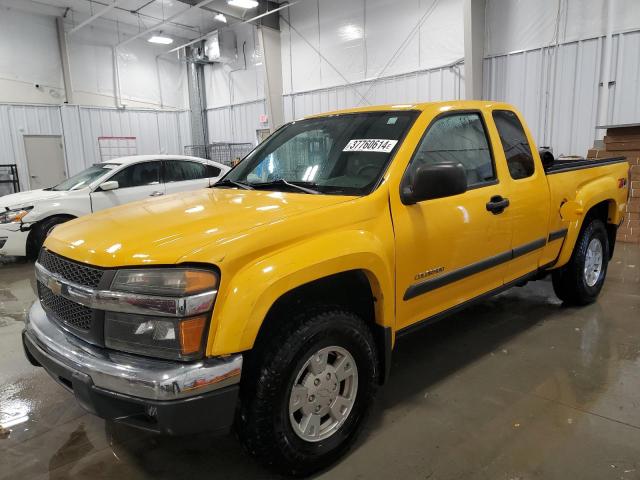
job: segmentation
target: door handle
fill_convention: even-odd
[[[508,199],[498,195],[490,197],[490,201],[486,203],[486,209],[495,215],[502,213],[509,205],[510,203]]]
[[[164,195],[164,192],[159,191],[155,191],[150,194],[151,197],[156,197]]]

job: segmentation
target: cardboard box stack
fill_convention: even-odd
[[[624,221],[618,231],[617,241],[640,244],[640,126],[631,127],[609,128],[604,139],[604,149],[590,149],[586,158],[604,158],[620,156],[625,156],[631,167],[630,180],[630,196]]]

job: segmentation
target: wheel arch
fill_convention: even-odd
[[[265,343],[270,331],[275,328],[275,323],[281,320],[289,312],[318,305],[324,305],[337,306],[351,311],[361,317],[370,329],[376,342],[379,363],[380,383],[384,383],[388,377],[391,364],[392,338],[392,328],[381,324],[380,311],[376,312],[376,304],[380,299],[379,285],[372,273],[361,269],[353,269],[333,274],[301,285],[281,295],[272,305],[259,329],[254,345],[259,351],[261,344]]]
[[[36,249],[35,241],[36,243],[35,237],[38,233],[39,229],[43,223],[53,219],[60,219],[65,222],[78,218],[74,215],[70,214],[64,214],[52,214],[40,219],[31,225],[27,239],[27,246],[26,248],[27,256],[31,258],[36,258],[38,252],[34,250]]]
[[[613,257],[616,239],[618,224],[614,223],[617,218],[618,207],[617,202],[613,199],[606,199],[592,206],[587,212],[581,226],[581,230],[593,219],[598,219],[603,222],[607,231],[607,235],[609,248],[609,260]]]

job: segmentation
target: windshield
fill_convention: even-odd
[[[220,182],[220,186],[237,187],[241,184],[247,188],[315,193],[350,195],[363,195],[371,191],[379,181],[393,155],[418,113],[413,111],[396,112],[372,112],[329,116],[296,121],[282,128],[249,155]],[[303,186],[313,190],[305,192],[296,186]]]
[[[59,184],[51,188],[51,190],[58,191],[69,191],[78,190],[86,187],[90,184],[118,166],[118,164],[109,163],[111,164],[96,164],[81,172],[73,176]]]

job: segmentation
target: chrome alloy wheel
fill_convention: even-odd
[[[316,442],[326,439],[335,433],[347,419],[354,405],[358,387],[358,372],[354,358],[346,349],[336,346],[330,346],[319,350],[308,359],[297,374],[291,391],[289,403],[289,418],[294,431],[301,439],[310,442]]]
[[[603,265],[603,249],[601,241],[597,238],[592,238],[587,249],[584,267],[584,278],[586,283],[589,287],[593,287],[597,282],[601,273]]]

